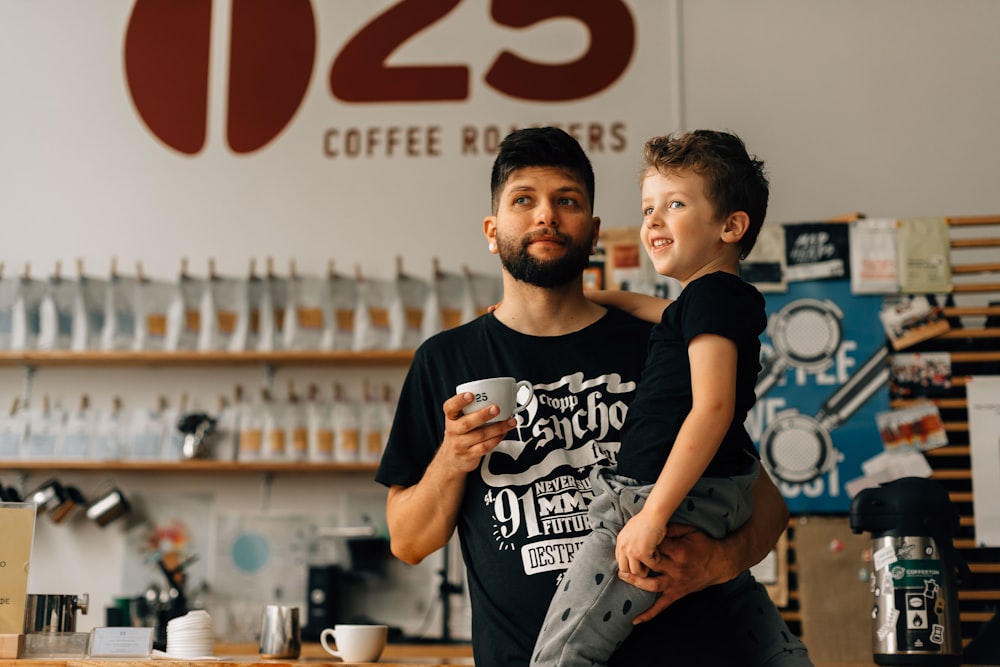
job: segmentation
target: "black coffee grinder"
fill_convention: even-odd
[[[954,547],[953,539],[959,528],[959,516],[945,489],[940,483],[924,478],[908,477],[860,491],[853,499],[850,511],[850,525],[854,533],[866,531],[872,533],[872,637],[874,662],[879,665],[960,665],[962,661],[962,644],[957,587],[971,576],[965,561]]]
[[[342,605],[344,594],[344,573],[339,565],[309,565],[307,577],[307,605],[305,622],[301,630],[302,638],[309,641],[319,641],[322,630],[333,627],[339,622],[344,622]]]

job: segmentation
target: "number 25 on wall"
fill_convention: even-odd
[[[287,126],[305,96],[312,74],[316,50],[316,23],[310,0],[231,0],[229,72],[226,106],[227,143],[235,153],[248,153],[265,146]],[[212,0],[136,0],[128,23],[124,47],[125,77],[137,112],[153,133],[163,142],[182,153],[195,154],[204,147],[207,123]],[[589,49],[574,61],[557,64],[534,63],[504,49],[486,70],[484,82],[501,94],[528,101],[555,102],[576,100],[599,93],[617,80],[628,66],[635,46],[635,24],[629,8],[621,0],[492,0],[489,15],[496,24],[511,28],[526,28],[550,19],[572,19],[582,22],[590,34]],[[462,0],[400,0],[360,28],[338,52],[330,67],[328,83],[333,97],[348,103],[375,103],[458,101],[468,99],[470,74],[466,65],[389,66],[386,61],[397,48],[447,16]]]

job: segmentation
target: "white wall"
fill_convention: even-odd
[[[58,260],[68,273],[79,256],[90,272],[104,273],[113,256],[126,273],[140,260],[150,274],[173,278],[183,256],[201,274],[211,256],[222,273],[242,274],[251,258],[275,257],[280,271],[294,258],[303,272],[322,271],[330,259],[349,272],[357,262],[367,274],[388,276],[400,254],[409,273],[427,276],[435,256],[446,269],[496,270],[479,230],[488,209],[489,152],[461,153],[460,129],[552,122],[627,127],[625,148],[591,147],[598,178],[597,211],[611,227],[638,221],[634,172],[641,142],[647,136],[680,128],[713,127],[736,130],[768,165],[773,187],[769,221],[806,221],[859,210],[873,216],[1000,214],[1000,55],[993,46],[1000,5],[989,0],[903,0],[823,2],[710,0],[695,2],[629,1],[638,26],[637,50],[627,72],[602,94],[570,103],[523,103],[486,88],[482,74],[499,51],[507,47],[536,60],[566,61],[587,48],[586,30],[571,20],[516,30],[491,23],[486,3],[469,0],[392,54],[393,63],[466,63],[472,71],[469,100],[445,103],[358,105],[333,100],[325,84],[330,64],[349,36],[391,2],[315,3],[318,26],[317,64],[305,102],[283,135],[257,153],[237,156],[225,148],[223,125],[227,3],[216,3],[209,140],[202,154],[186,157],[159,144],[135,115],[121,71],[122,40],[132,3],[127,0],[80,4],[69,0],[16,0],[0,4],[0,231],[0,261],[17,273],[29,261],[35,276],[47,275]],[[55,527],[39,522],[31,582],[37,592],[92,592],[95,611],[80,621],[85,628],[103,622],[102,606],[120,591],[126,541],[113,530]],[[235,383],[257,384],[260,369],[95,370],[40,369],[33,389],[71,399],[86,389],[98,402],[120,392],[139,402],[188,390],[209,400]],[[323,157],[321,136],[330,128],[394,126],[443,126],[441,157]],[[275,482],[270,509],[345,512],[346,490],[379,489],[361,479],[310,477]],[[119,483],[151,493],[209,491],[219,507],[258,509],[259,480],[253,477],[180,479],[131,476]],[[383,606],[386,620],[417,630],[437,583],[432,562],[416,572],[393,573],[405,592]],[[22,391],[23,371],[6,367],[0,370],[0,406]],[[293,378],[317,377],[325,384],[340,371],[296,368]],[[371,372],[398,386],[402,369]],[[356,369],[345,376],[356,385],[369,371]],[[10,473],[0,473],[0,482],[18,482]]]
[[[771,222],[803,221],[859,210],[873,217],[996,214],[1000,209],[1000,191],[995,186],[1000,169],[1000,133],[994,130],[1000,107],[1000,60],[990,44],[1000,7],[990,2],[895,1],[871,3],[853,0],[833,3],[778,0],[751,3],[711,0],[683,3],[685,123],[687,127],[729,127],[739,132],[768,164],[772,180]]]

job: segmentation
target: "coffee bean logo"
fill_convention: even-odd
[[[234,153],[243,154],[258,150],[276,138],[287,126],[303,101],[312,75],[316,49],[316,24],[310,0],[232,0],[229,30],[229,57],[225,116],[227,145]],[[212,0],[135,0],[124,40],[124,67],[127,86],[137,112],[152,133],[165,144],[182,153],[193,156],[203,150],[208,132],[209,73],[213,51],[211,42]]]

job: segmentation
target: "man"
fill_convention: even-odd
[[[489,250],[501,257],[504,297],[494,312],[431,338],[419,348],[401,391],[396,416],[376,480],[388,486],[387,517],[393,554],[412,565],[446,545],[457,526],[470,587],[474,656],[477,667],[526,665],[559,576],[590,529],[585,510],[592,494],[587,474],[596,465],[615,461],[619,432],[640,375],[650,325],[584,298],[581,275],[597,242],[601,219],[593,215],[594,179],[591,164],[576,141],[556,128],[531,128],[512,133],[502,143],[492,171],[492,214],[483,221]],[[767,595],[751,581],[737,594],[721,585],[764,557],[787,523],[788,511],[775,486],[764,475],[755,488],[753,519],[724,540],[716,541],[687,527],[673,526],[661,548],[664,571],[647,579],[622,575],[629,583],[662,593],[651,609],[636,618],[637,628],[617,652],[611,664],[658,665],[668,660],[701,660],[705,665],[738,664],[739,657],[726,655],[726,613],[751,613],[755,595]],[[461,410],[473,401],[472,394],[454,395],[457,384],[492,375],[531,380],[536,395],[527,410],[502,423],[486,423],[498,413],[494,405],[465,416]],[[709,609],[727,609],[715,625],[691,621]]]

